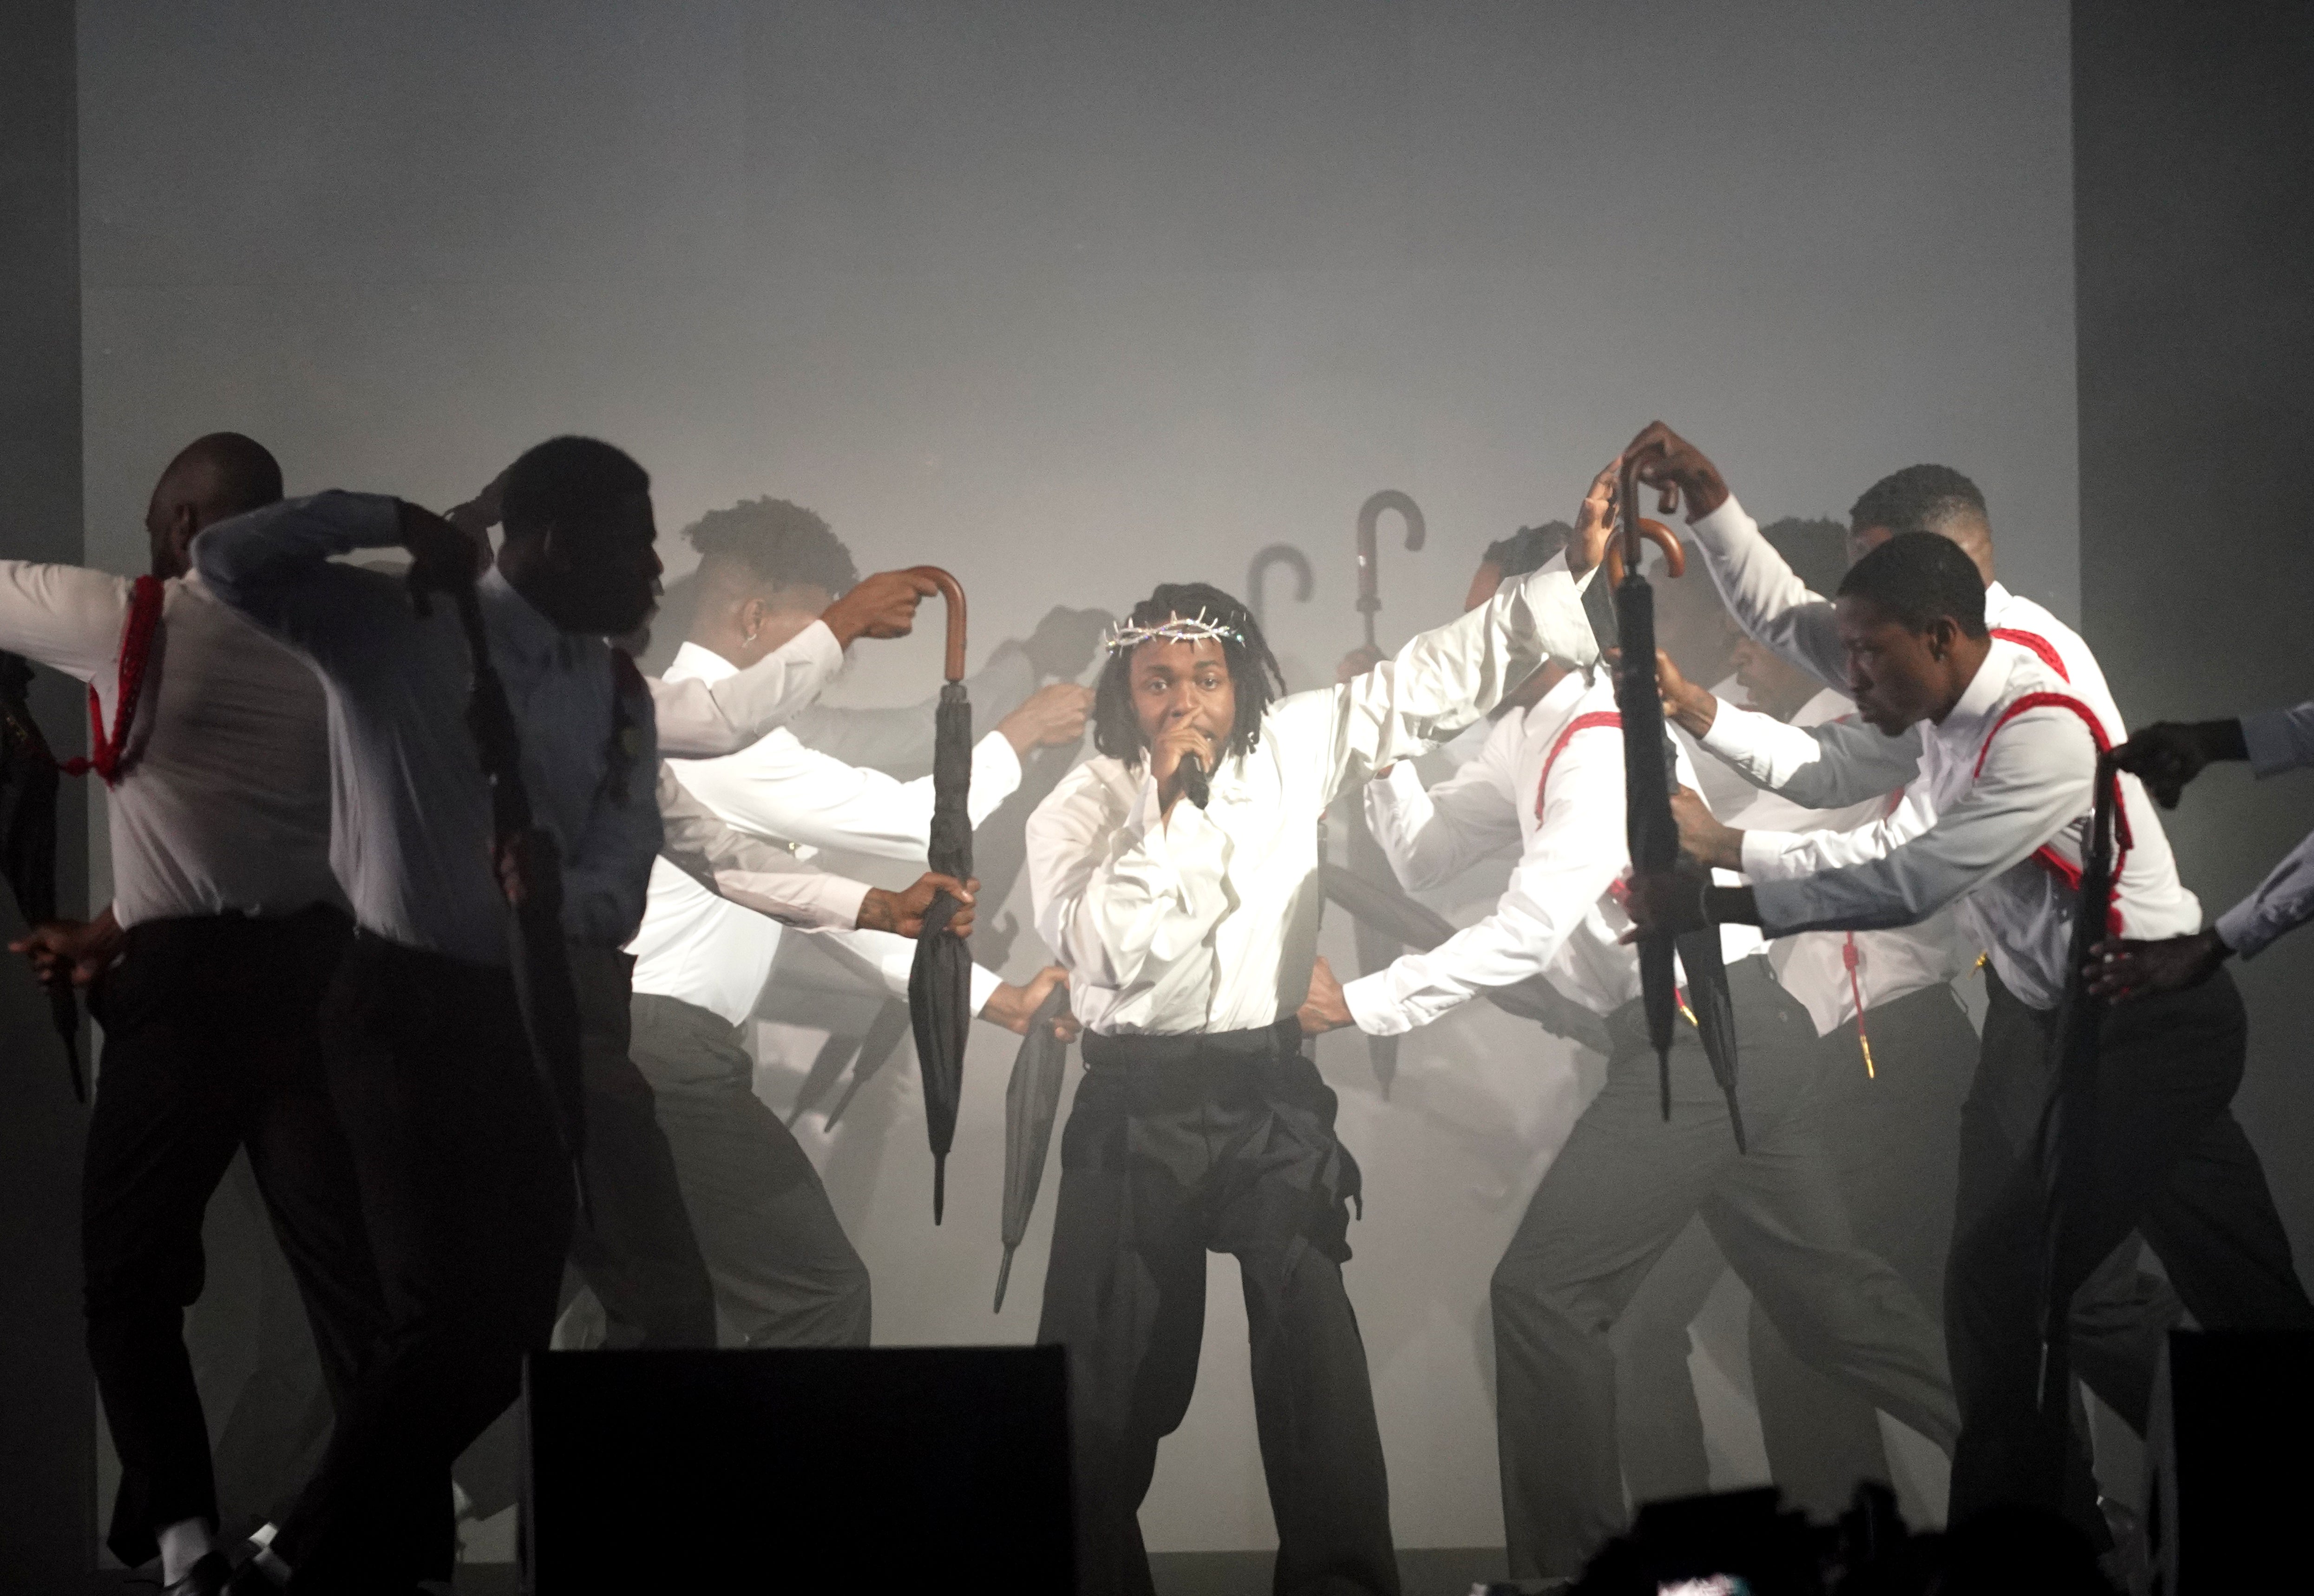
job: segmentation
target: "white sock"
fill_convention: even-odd
[[[251,1546],[260,1548],[269,1547],[278,1532],[278,1525],[268,1521],[252,1533],[248,1539]]]
[[[163,1564],[163,1584],[172,1584],[185,1577],[197,1562],[214,1548],[211,1529],[204,1519],[195,1518],[181,1521],[161,1529],[157,1535]]]

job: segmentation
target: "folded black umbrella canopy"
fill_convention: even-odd
[[[2039,1129],[2040,1171],[2044,1186],[2045,1225],[2042,1276],[2043,1349],[2037,1398],[2043,1427],[2054,1432],[2071,1424],[2069,1333],[2071,1299],[2098,1257],[2088,1255],[2075,1236],[2093,1225],[2099,1177],[2097,1133],[2102,1024],[2112,1005],[2089,990],[2087,974],[2095,945],[2115,932],[2114,902],[2121,862],[2131,842],[2106,736],[2092,720],[2089,728],[2098,745],[2094,801],[2070,945],[2067,980],[2056,1036],[2056,1082]],[[2052,1467],[2062,1472],[2062,1446],[2046,1448]]]
[[[1025,1236],[1041,1183],[1064,1078],[1069,1045],[1055,1033],[1055,1023],[1067,1009],[1070,994],[1065,983],[1056,984],[1036,1010],[1016,1056],[1006,1095],[1005,1170],[1001,1233],[1003,1249],[992,1311],[1002,1312],[1013,1254]]]
[[[1645,541],[1665,544],[1674,578],[1684,567],[1675,539],[1657,524],[1643,521],[1638,512],[1638,456],[1624,457],[1618,486],[1620,560],[1610,560],[1620,655],[1613,681],[1623,739],[1627,790],[1627,838],[1633,871],[1668,871],[1682,863],[1678,833],[1670,802],[1675,766],[1665,725],[1657,666],[1653,589],[1639,569]],[[1738,1150],[1746,1144],[1737,1099],[1737,1045],[1728,984],[1717,927],[1689,933],[1642,937],[1638,942],[1643,1004],[1651,1044],[1659,1055],[1662,1116],[1670,1118],[1671,1089],[1668,1054],[1683,1007],[1696,1024],[1714,1076],[1726,1096]],[[1661,506],[1666,512],[1676,507],[1674,491],[1665,489]],[[1689,983],[1684,1004],[1677,983],[1682,966]]]
[[[562,1150],[571,1164],[581,1205],[588,1204],[583,1167],[585,1134],[579,1008],[559,910],[560,893],[534,890],[508,917],[510,968],[522,1023]],[[503,683],[490,657],[488,638],[474,586],[470,581],[458,586],[454,600],[471,656],[473,678],[466,716],[490,795],[495,840],[502,849],[534,828],[534,812],[522,771],[519,733]],[[560,860],[547,848],[540,863],[551,877],[560,877]]]
[[[1425,544],[1427,524],[1412,497],[1398,489],[1383,489],[1372,494],[1361,506],[1356,518],[1357,608],[1362,617],[1364,646],[1370,651],[1377,649],[1375,616],[1380,608],[1378,527],[1382,514],[1395,511],[1405,524],[1405,548],[1418,551]],[[1362,801],[1351,793],[1343,816],[1345,855],[1350,869],[1371,878],[1389,874],[1387,858],[1365,824]],[[1360,974],[1372,974],[1388,967],[1405,951],[1402,944],[1365,919],[1358,919],[1352,928]],[[1389,1097],[1397,1069],[1400,1038],[1372,1035],[1366,1038],[1371,1065],[1384,1098]]]
[[[948,924],[962,905],[946,892],[937,895],[923,922],[908,984],[909,1007],[924,1095],[928,1137],[934,1161],[933,1208],[936,1225],[943,1216],[945,1160],[953,1143],[970,1012],[971,956],[966,939],[948,934]],[[915,570],[936,582],[948,607],[944,682],[936,712],[933,780],[934,804],[927,860],[932,870],[967,881],[973,874],[972,827],[967,806],[972,758],[971,710],[964,682],[967,643],[967,603],[959,583],[946,570],[922,566]]]

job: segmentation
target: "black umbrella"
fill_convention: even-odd
[[[32,675],[31,666],[19,656],[0,652],[0,866],[28,928],[57,918],[57,859],[59,773],[57,763],[28,704],[27,692]],[[75,1101],[86,1103],[86,1087],[78,1055],[79,1013],[69,984],[52,984],[47,989],[53,1023],[64,1047]]]
[[[909,1007],[923,1089],[929,1140],[935,1164],[933,1204],[936,1225],[943,1214],[945,1158],[952,1146],[967,1033],[971,1020],[970,985],[971,955],[965,940],[949,934],[946,928],[961,905],[945,892],[937,895],[923,919],[908,983]],[[934,802],[927,858],[932,870],[964,880],[973,874],[972,830],[967,805],[972,754],[971,712],[964,683],[967,630],[966,597],[954,577],[939,568],[919,567],[914,571],[935,581],[947,603],[945,681],[936,714],[933,779]]]
[[[1284,565],[1295,576],[1294,601],[1305,604],[1312,595],[1314,571],[1308,556],[1293,544],[1276,542],[1259,550],[1250,562],[1247,581],[1247,603],[1258,625],[1267,633],[1268,630],[1265,596],[1266,576],[1273,567]]]
[[[2038,1133],[2045,1211],[2042,1276],[2043,1343],[2038,1401],[2043,1425],[2058,1443],[2048,1449],[2053,1468],[2062,1468],[2062,1426],[2071,1425],[2069,1328],[2071,1299],[2097,1257],[2085,1256],[2073,1238],[2094,1211],[2098,1170],[2097,1132],[2101,1027],[2110,1003],[2089,990],[2088,972],[2094,947],[2114,932],[2110,923],[2120,863],[2130,844],[2127,819],[2120,806],[2116,772],[2102,727],[2089,722],[2099,749],[2092,816],[2081,871],[2065,993],[2056,1034],[2057,1080]]]
[[[1370,652],[1377,648],[1375,614],[1380,610],[1378,560],[1378,524],[1384,512],[1395,511],[1405,524],[1405,548],[1417,551],[1424,546],[1426,529],[1424,516],[1410,496],[1394,489],[1373,493],[1361,507],[1356,520],[1357,606],[1362,617],[1365,646]],[[1371,878],[1389,875],[1388,859],[1365,824],[1362,804],[1354,794],[1348,799],[1344,823],[1345,856],[1351,869]],[[1361,918],[1352,928],[1360,972],[1369,975],[1388,967],[1404,950],[1403,945]],[[1400,1043],[1398,1036],[1368,1036],[1369,1062],[1386,1100],[1394,1080]]]
[[[547,877],[508,918],[511,975],[529,1047],[563,1151],[571,1163],[582,1208],[588,1203],[582,1161],[585,1138],[579,1009],[558,908],[560,862],[551,845],[535,851]],[[473,677],[466,718],[490,790],[496,844],[503,850],[534,829],[534,814],[522,771],[519,733],[501,680],[495,669],[475,589],[470,581],[459,585],[453,595],[471,655]]]
[[[1321,867],[1325,897],[1352,914],[1360,924],[1370,924],[1397,941],[1425,952],[1435,948],[1456,933],[1456,927],[1444,916],[1409,896],[1395,885],[1329,864]],[[1603,1019],[1566,997],[1538,974],[1509,986],[1487,990],[1482,995],[1503,1011],[1539,1023],[1545,1030],[1605,1055],[1610,1050],[1610,1040]]]
[[[1668,530],[1642,519],[1638,512],[1638,457],[1626,454],[1619,478],[1620,551],[1611,550],[1609,578],[1614,581],[1614,610],[1621,656],[1613,678],[1625,751],[1628,845],[1634,871],[1659,871],[1677,868],[1683,857],[1669,798],[1674,782],[1673,749],[1665,728],[1657,668],[1653,590],[1639,569],[1643,545],[1650,537],[1666,547],[1673,577],[1683,569],[1683,559]],[[1671,1092],[1668,1054],[1683,1008],[1698,1027],[1713,1074],[1726,1095],[1738,1151],[1745,1146],[1736,1089],[1737,1047],[1730,992],[1716,927],[1675,936],[1650,935],[1638,940],[1643,1001],[1651,1042],[1659,1055],[1662,1115],[1670,1117]],[[1661,505],[1667,511],[1676,507],[1675,494],[1666,487]],[[1683,966],[1689,990],[1683,1002],[1676,979]]]
[[[1057,983],[1036,1010],[1016,1056],[1006,1093],[1005,1170],[1002,1224],[1002,1254],[992,1311],[1002,1312],[1013,1254],[1024,1238],[1041,1184],[1064,1076],[1068,1045],[1055,1033],[1055,1023],[1069,1005],[1067,984]]]

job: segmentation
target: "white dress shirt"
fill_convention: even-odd
[[[660,754],[664,757],[702,758],[735,753],[750,745],[808,707],[843,666],[843,651],[825,622],[816,619],[796,636],[746,669],[729,669],[719,675],[693,675],[647,679],[654,707]]]
[[[2284,933],[2314,917],[2314,834],[2310,834],[2271,871],[2256,889],[2215,921],[2214,929],[2224,944],[2247,959]],[[2255,774],[2261,778],[2314,763],[2314,701],[2290,708],[2240,717],[2244,740]]]
[[[755,1008],[782,933],[782,921],[826,934],[871,965],[889,992],[904,997],[915,944],[888,932],[853,930],[865,886],[828,886],[801,913],[766,917],[719,878],[721,896],[664,858],[653,866],[644,919],[628,950],[635,956],[634,991],[689,1001],[739,1025]],[[924,865],[933,801],[931,778],[905,783],[807,749],[782,727],[732,755],[668,762],[679,786],[724,822],[743,832],[817,848],[834,848]],[[976,826],[1020,784],[1020,760],[1004,736],[992,732],[976,746],[967,813]],[[737,673],[728,659],[686,641],[666,673],[669,682],[728,680]],[[1002,978],[976,965],[972,977],[972,1009],[983,1008]],[[849,916],[839,919],[848,895]]]
[[[330,867],[329,744],[322,688],[300,659],[221,604],[198,576],[168,579],[120,777],[107,797],[116,918],[124,927],[157,920],[229,914],[285,916],[320,902],[342,905],[345,900]],[[0,648],[23,655],[93,686],[109,736],[118,715],[119,659],[132,585],[128,578],[75,566],[0,560]]]
[[[364,930],[396,941],[486,965],[506,963],[506,904],[490,861],[490,801],[466,718],[472,659],[452,602],[437,596],[421,619],[402,578],[337,560],[332,556],[399,542],[397,502],[390,498],[333,492],[281,504],[209,527],[194,542],[194,560],[217,597],[302,654],[320,674],[328,701],[333,807],[331,859]],[[492,657],[514,712],[535,823],[554,834],[562,860],[565,932],[578,942],[614,948],[631,938],[641,916],[649,867],[661,842],[650,700],[635,676],[622,695],[611,648],[599,639],[568,634],[539,613],[493,568],[476,585]],[[623,696],[631,741],[614,763],[614,700]]]
[[[1927,829],[1902,838],[1876,857],[1867,833],[1786,834],[1747,833],[1742,862],[1754,886],[1762,927],[1771,937],[1818,930],[1877,930],[1916,924],[1947,904],[1959,904],[1964,927],[1989,951],[2000,979],[2028,1006],[2050,1010],[2062,999],[2077,892],[2058,869],[2079,870],[2092,802],[2097,746],[2082,719],[2057,704],[2026,709],[2001,725],[2002,714],[2028,692],[2071,696],[2066,682],[2027,648],[1998,641],[1945,721],[1916,727],[1921,750],[1916,796],[1932,818]],[[1754,780],[1813,809],[1864,802],[1888,791],[1887,738],[1858,723],[1834,721],[1803,729],[1722,705],[1704,744]],[[2133,776],[2120,777],[2120,794],[2133,842],[2124,860],[2115,901],[2126,936],[2159,939],[2198,930],[2200,904],[2181,885],[2154,807]],[[2036,857],[2045,849],[2054,854],[2055,869]],[[1854,862],[1825,862],[1845,852]]]
[[[1623,744],[1619,726],[1578,721],[1616,714],[1612,678],[1570,673],[1532,707],[1498,720],[1478,757],[1427,791],[1403,762],[1365,790],[1366,819],[1402,885],[1417,892],[1442,884],[1509,842],[1522,848],[1506,891],[1488,915],[1427,952],[1408,952],[1382,970],[1345,983],[1346,1002],[1360,1030],[1393,1036],[1427,1023],[1477,995],[1541,974],[1567,995],[1598,1015],[1611,1015],[1641,993],[1637,952],[1617,942],[1630,923],[1611,890],[1629,871]],[[1730,962],[1759,953],[1763,943],[1753,927],[1721,927],[1723,954]],[[1691,788],[1695,773],[1683,751],[1674,745],[1677,774]]]
[[[1504,586],[1490,602],[1408,643],[1395,657],[1344,685],[1291,695],[1270,705],[1251,751],[1219,762],[1206,810],[1182,800],[1164,814],[1148,765],[1098,756],[1067,774],[1029,819],[1026,842],[1036,928],[1072,977],[1072,1008],[1084,1024],[1103,1034],[1186,1034],[1265,1027],[1303,1002],[1314,955],[1319,904],[1317,823],[1339,789],[1451,736],[1482,716],[1548,657],[1585,666],[1598,656],[1577,584],[1560,559]]]
[[[1732,495],[1717,509],[1690,525],[1729,612],[1751,636],[1837,690],[1847,688],[1847,667],[1832,601],[1807,588]],[[2094,655],[2080,636],[2043,606],[1994,581],[1985,588],[1985,624],[2000,637],[2035,652],[2103,721],[2115,745],[2126,739],[2126,727]]]
[[[1855,1020],[1858,992],[1868,1010],[1927,987],[1951,982],[1972,967],[1981,949],[1961,928],[1955,910],[1942,909],[1916,925],[1889,930],[1847,932],[1818,931],[1780,939],[1770,945],[1770,958],[1780,983],[1807,1009],[1820,1036]],[[1778,793],[1747,787],[1749,801],[1714,811],[1726,823],[1767,837],[1847,833],[1887,819],[1903,795],[1895,791],[1839,809],[1807,809]],[[1828,688],[1817,693],[1792,717],[1789,725],[1802,729],[1853,716],[1848,698]],[[1853,979],[1848,963],[1850,948],[1855,950]],[[1736,710],[1723,700],[1723,714]]]

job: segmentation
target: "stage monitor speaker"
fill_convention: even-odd
[[[2172,1331],[2159,1366],[2147,1433],[2147,1485],[2135,1576],[2148,1596],[2201,1596],[2295,1587],[2301,1577],[2312,1583],[2304,1521],[2314,1490],[2314,1332]]]
[[[539,1596],[592,1592],[932,1590],[971,1581],[1023,1593],[1067,1593],[1073,1583],[1064,1362],[1058,1347],[540,1353],[527,1358],[525,1379],[524,1587]]]

